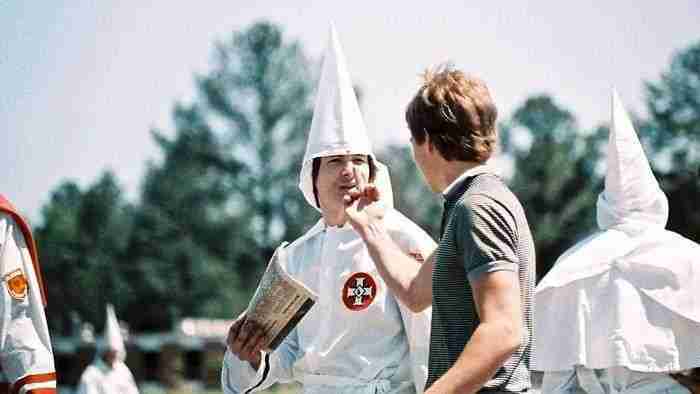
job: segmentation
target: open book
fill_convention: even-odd
[[[246,310],[246,319],[254,321],[264,329],[269,342],[265,344],[264,351],[273,351],[306,314],[315,303],[317,299],[317,295],[302,283],[288,274],[280,262],[286,260],[286,241],[275,251]]]

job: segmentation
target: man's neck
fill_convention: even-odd
[[[111,363],[103,357],[100,357],[100,360],[105,368],[108,370],[112,370],[114,367],[114,363]]]
[[[322,212],[322,215],[326,226],[331,227],[341,227],[347,222],[347,218],[344,212],[342,214],[334,215],[326,213],[327,212]]]
[[[440,172],[439,181],[440,192],[444,191],[444,190],[466,171],[478,166],[482,164],[477,162],[453,161],[445,161],[444,169]]]

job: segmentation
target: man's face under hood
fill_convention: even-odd
[[[358,155],[341,155],[322,157],[317,179],[316,184],[321,211],[326,219],[332,218],[330,225],[342,224],[345,215],[345,208],[343,198],[348,192],[356,186],[356,181],[354,175],[355,169],[367,179],[369,179],[369,164],[367,155],[356,154]],[[336,223],[337,219],[341,223]]]
[[[113,368],[117,360],[117,356],[118,354],[116,350],[112,349],[108,349],[103,352],[102,357],[103,360],[108,367]]]

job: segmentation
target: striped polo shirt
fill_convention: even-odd
[[[457,360],[479,323],[479,319],[470,283],[480,278],[483,274],[503,270],[517,272],[520,284],[522,314],[524,325],[522,344],[487,383],[482,390],[494,390],[520,392],[531,388],[529,367],[533,333],[533,301],[535,274],[535,248],[523,209],[518,200],[501,179],[486,167],[482,166],[468,171],[449,188],[445,195],[445,209],[443,213],[443,225],[433,273],[433,308],[427,388],[444,374]]]

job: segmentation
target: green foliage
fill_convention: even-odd
[[[439,238],[439,234],[442,211],[442,198],[430,190],[423,178],[413,159],[410,147],[391,145],[384,148],[378,155],[379,160],[389,167],[391,177],[395,208],[415,222],[435,239]]]
[[[198,78],[198,85],[207,110],[207,119],[220,126],[219,131],[229,149],[230,159],[240,168],[229,173],[232,196],[237,199],[236,209],[242,214],[250,215],[248,231],[252,245],[269,252],[282,241],[296,238],[310,222],[309,217],[314,217],[314,211],[306,204],[297,188],[297,179],[305,146],[306,132],[310,124],[312,113],[310,95],[312,89],[308,63],[298,43],[284,44],[279,27],[267,23],[257,23],[243,33],[235,34],[229,43],[219,44],[215,55],[215,69],[207,76]],[[256,261],[260,256],[253,254],[249,258]]]
[[[668,229],[675,231],[695,241],[700,242],[700,169],[700,41],[673,56],[669,69],[661,75],[659,81],[646,83],[646,102],[650,117],[646,122],[642,122],[642,133],[651,149],[651,155],[654,159],[654,168],[669,199],[670,211]]]
[[[171,140],[158,131],[153,133],[163,155],[162,163],[150,164],[142,190],[142,203],[137,215],[129,250],[130,259],[134,262],[131,277],[138,278],[137,299],[132,301],[127,311],[139,329],[166,329],[178,318],[186,316],[230,317],[244,308],[255,285],[275,247],[283,241],[298,237],[312,216],[295,185],[304,145],[305,132],[310,122],[310,82],[305,59],[297,43],[284,44],[280,29],[268,23],[257,23],[245,31],[234,34],[230,41],[216,45],[213,71],[196,79],[200,99],[188,108],[178,104],[174,110],[175,136]]]
[[[230,286],[238,287],[237,278],[228,266],[235,258],[236,234],[242,223],[234,216],[225,214],[230,189],[226,182],[228,172],[238,167],[226,161],[225,149],[203,119],[197,107],[184,108],[178,105],[174,111],[176,134],[172,141],[154,131],[154,137],[163,153],[163,163],[149,165],[142,189],[142,200],[136,215],[128,252],[130,262],[129,277],[135,280],[134,285],[137,298],[131,299],[126,314],[132,317],[132,325],[140,330],[167,329],[174,320],[181,317],[202,315],[206,309],[213,315],[221,315],[225,310],[210,306],[212,301],[225,299],[223,290]]]
[[[160,160],[150,162],[143,182],[139,204],[132,207],[126,204],[113,176],[109,173],[84,193],[75,184],[67,183],[58,187],[44,211],[44,225],[39,232],[41,249],[50,263],[45,270],[53,285],[49,286],[52,305],[49,318],[60,333],[67,333],[71,328],[70,309],[101,330],[105,302],[115,303],[118,316],[128,321],[133,331],[169,330],[179,317],[193,316],[230,318],[244,308],[256,283],[275,247],[285,240],[296,238],[318,215],[307,206],[296,186],[305,140],[311,117],[311,78],[307,62],[298,44],[284,42],[280,28],[262,21],[232,35],[229,41],[216,44],[213,71],[196,79],[199,97],[190,105],[176,104],[173,111],[175,129],[172,138],[155,129],[152,133],[162,155]]]
[[[110,172],[105,172],[96,182],[83,192],[74,182],[64,182],[54,191],[49,202],[43,209],[44,224],[36,230],[41,260],[48,263],[42,265],[42,270],[46,278],[50,307],[47,314],[50,326],[59,332],[69,332],[73,327],[69,317],[76,313],[99,328],[103,326],[105,303],[110,302],[120,305],[121,295],[129,293],[129,285],[123,276],[122,268],[125,264],[123,257],[132,223],[132,208],[125,201],[115,176]]]
[[[686,165],[700,163],[700,41],[674,56],[668,70],[662,74],[658,82],[647,82],[645,91],[647,107],[650,117],[644,133],[645,137],[651,144],[655,156],[666,154],[671,156],[673,165],[672,170],[685,170]]]
[[[595,202],[601,187],[601,177],[594,171],[600,160],[600,146],[608,132],[602,128],[585,135],[578,127],[572,114],[559,106],[549,96],[539,95],[527,99],[501,128],[505,140],[504,151],[512,157],[514,164],[514,175],[510,181],[512,188],[523,204],[536,245],[538,278],[542,277],[551,267],[560,254],[595,227]]]

